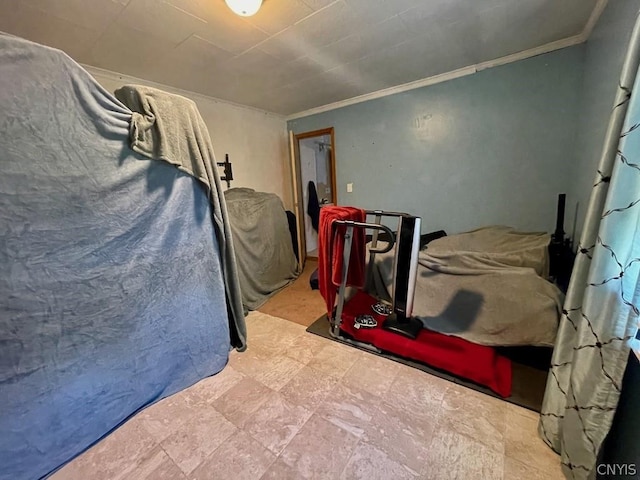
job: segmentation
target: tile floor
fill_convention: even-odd
[[[144,410],[112,434],[55,474],[53,480],[110,480],[299,479],[545,479],[562,478],[558,457],[537,437],[537,414],[394,362],[306,333],[302,326],[255,311],[247,318],[250,346],[246,353],[232,352],[229,364],[222,372]]]

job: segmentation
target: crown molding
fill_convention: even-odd
[[[584,41],[587,41],[591,35],[594,29],[604,10],[608,3],[608,0],[598,0],[587,23],[584,28],[582,34],[584,38]]]
[[[317,114],[384,97],[444,82],[474,74],[480,71],[504,65],[580,44],[586,42],[592,32],[609,0],[598,0],[585,27],[580,34],[527,50],[459,69],[369,93],[306,110],[286,116],[287,121],[293,120]]]

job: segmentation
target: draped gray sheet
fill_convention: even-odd
[[[185,97],[142,85],[127,85],[115,91],[114,96],[133,112],[129,130],[130,144],[133,150],[149,158],[166,162],[197,179],[206,187],[212,207],[212,215],[222,262],[222,269],[227,295],[226,299],[230,322],[231,340],[232,345],[242,351],[246,348],[246,328],[233,239],[220,178],[217,167],[212,143],[206,124],[202,118],[195,102]]]
[[[436,239],[420,252],[413,315],[419,317],[426,328],[445,334],[460,337],[475,343],[491,346],[554,346],[563,297],[559,289],[544,278],[548,271],[548,254],[549,234],[519,232],[508,227],[494,226]],[[376,293],[383,298],[388,297],[391,290],[394,251],[376,256],[374,275]]]
[[[234,242],[243,303],[248,310],[255,310],[261,306],[272,296],[298,277],[298,263],[294,253],[286,212],[280,198],[275,194],[255,191],[249,188],[235,188],[224,191]]]
[[[83,451],[138,410],[221,370],[227,362],[231,342],[218,247],[206,192],[197,181],[164,162],[145,159],[128,149],[129,111],[64,53],[0,33],[0,479],[20,480],[43,477]]]

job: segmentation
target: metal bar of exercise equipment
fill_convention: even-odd
[[[334,317],[329,320],[331,325],[330,332],[331,336],[341,341],[355,345],[361,348],[380,352],[375,346],[344,337],[340,331],[346,296],[346,292],[349,264],[352,247],[354,230],[357,228],[373,230],[371,245],[369,249],[369,261],[366,275],[365,286],[370,288],[376,254],[388,252],[396,246],[396,234],[388,227],[381,223],[383,217],[398,217],[398,229],[400,233],[403,218],[415,218],[405,213],[399,212],[388,212],[380,210],[367,210],[365,214],[374,216],[374,223],[345,220],[335,220],[332,225],[332,239],[337,233],[337,226],[345,226],[344,241],[341,283],[340,283],[337,297],[338,301]],[[387,245],[382,248],[377,248],[380,231],[387,234]],[[394,266],[393,288],[394,304],[395,307],[396,269]],[[398,255],[397,250],[394,263],[397,263]]]

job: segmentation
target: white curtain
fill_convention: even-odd
[[[561,455],[563,470],[567,478],[588,478],[593,472],[600,447],[610,428],[618,402],[623,374],[629,357],[630,345],[638,330],[638,307],[640,303],[640,159],[640,78],[637,74],[640,60],[640,24],[636,20],[622,75],[591,197],[574,269],[566,299],[542,408],[539,432],[547,444]]]

